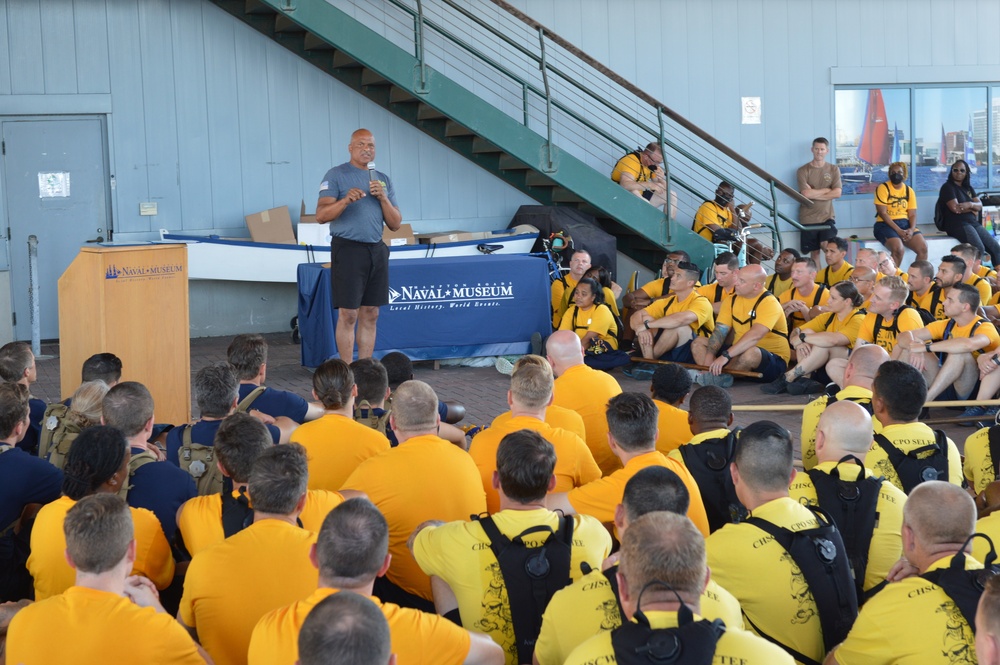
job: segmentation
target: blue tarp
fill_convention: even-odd
[[[544,259],[521,255],[482,255],[467,257],[400,260],[390,262],[390,303],[380,310],[374,356],[379,357],[393,351],[402,351],[412,359],[421,360],[529,353],[531,333],[538,332],[546,337],[551,331],[549,279]],[[302,341],[302,365],[314,367],[337,354],[334,334],[337,317],[331,302],[330,271],[319,264],[301,264],[298,269],[299,309],[299,328]]]

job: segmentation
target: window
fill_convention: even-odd
[[[983,86],[928,86],[836,89],[835,94],[835,159],[842,175],[844,195],[867,195],[888,178],[888,164],[897,161],[906,163],[909,174],[907,184],[919,192],[937,191],[949,176],[951,164],[962,158],[971,166],[971,183],[977,191],[1000,187],[1000,174],[996,171],[1000,160],[1000,88]]]

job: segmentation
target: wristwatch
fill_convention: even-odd
[[[728,351],[728,350],[721,352],[720,356],[726,358],[727,360],[731,360],[731,357]]]
[[[649,320],[644,320],[643,324],[646,330],[649,330],[650,328],[649,324]]]
[[[991,358],[992,362],[998,366],[1000,366],[1000,358],[1000,354],[994,354]]]
[[[932,341],[927,341],[924,346],[926,351],[927,352],[931,352],[931,348]]]
[[[801,342],[805,342],[806,340],[806,336],[803,331],[802,333],[800,330],[799,336],[798,336]]]

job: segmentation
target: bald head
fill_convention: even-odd
[[[819,462],[837,462],[846,455],[853,455],[863,460],[872,442],[873,434],[871,417],[865,409],[852,400],[840,400],[828,406],[820,417],[817,427],[817,458]]]
[[[857,385],[870,388],[873,380],[880,366],[890,359],[888,353],[879,345],[869,344],[854,348],[850,356],[845,373],[845,385]]]
[[[752,264],[744,267],[739,270],[735,287],[736,294],[744,297],[754,297],[763,291],[766,278],[766,273],[763,267],[756,264]]]
[[[940,545],[961,545],[976,529],[976,510],[974,502],[970,495],[958,486],[944,481],[928,481],[920,484],[911,491],[904,506],[903,523],[912,530],[916,542],[921,547],[927,549]]]
[[[553,333],[546,342],[546,352],[553,365],[555,373],[559,375],[568,368],[583,363],[583,352],[580,340],[574,331],[564,330]]]
[[[878,265],[878,253],[876,250],[869,248],[860,248],[857,252],[855,262],[857,266],[864,266],[876,272]]]

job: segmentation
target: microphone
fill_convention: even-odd
[[[376,173],[376,166],[374,161],[367,163],[367,167],[369,172],[369,176],[370,182],[377,180]]]

